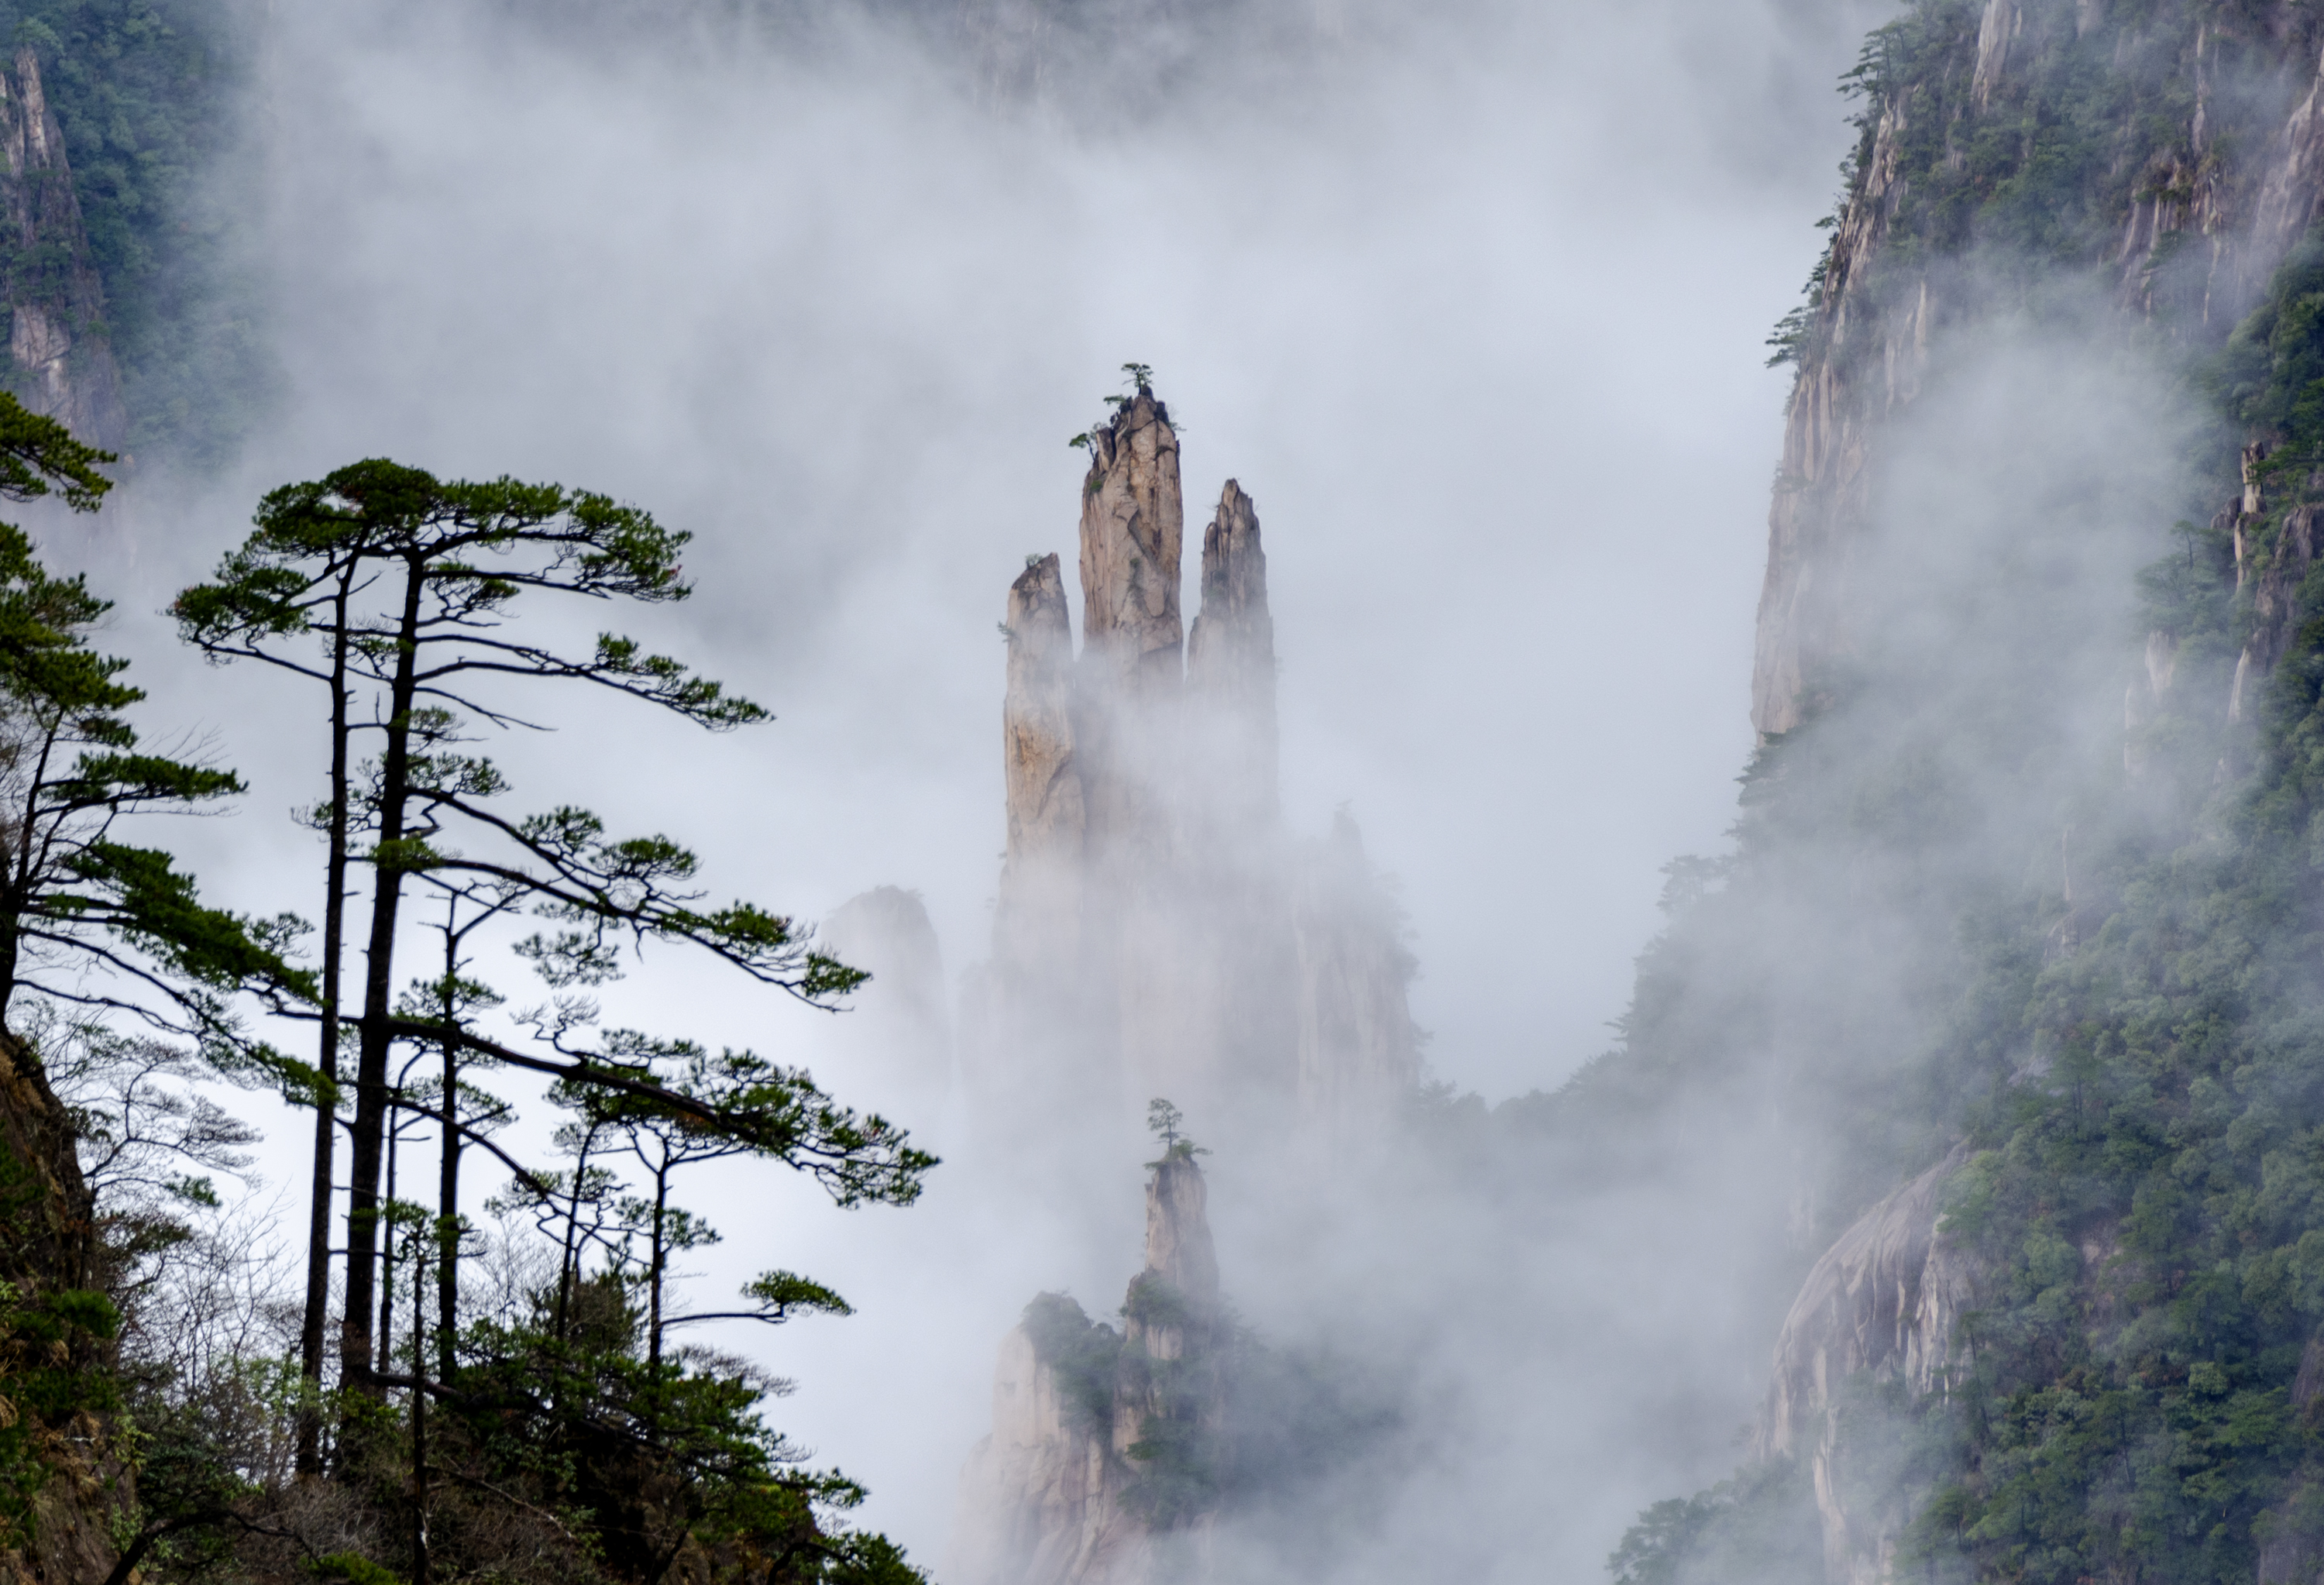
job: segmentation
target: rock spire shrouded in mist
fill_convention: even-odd
[[[1044,922],[1078,919],[1079,874],[1086,823],[1072,716],[1074,647],[1058,556],[1034,558],[1010,589],[1004,630],[1009,644],[1003,720],[1007,842],[1001,891],[1008,903],[999,930],[1008,936],[1019,922],[1037,933]],[[1037,935],[1004,954],[1012,958],[1046,947]]]
[[[818,932],[823,946],[840,960],[871,974],[834,1030],[835,1044],[881,1105],[908,1115],[922,1115],[940,1106],[951,1078],[952,1039],[944,968],[938,940],[920,894],[893,886],[880,886],[850,899],[824,921]]]
[[[1254,499],[1229,480],[1202,539],[1201,606],[1188,636],[1181,619],[1183,510],[1178,443],[1167,406],[1143,381],[1089,437],[1079,524],[1083,646],[1075,657],[1060,558],[1035,555],[1008,590],[1003,743],[1007,849],[996,904],[992,961],[973,981],[964,1060],[973,1097],[987,1118],[1005,1119],[1052,1097],[1119,1112],[1159,1092],[1262,1131],[1302,1112],[1303,1097],[1329,1100],[1306,1113],[1338,1125],[1384,1115],[1417,1076],[1417,1046],[1404,999],[1412,970],[1392,906],[1345,834],[1315,848],[1287,839],[1279,817],[1275,643],[1259,517]]]
[[[1232,823],[1270,826],[1277,814],[1277,731],[1273,622],[1268,604],[1266,559],[1254,504],[1231,478],[1225,485],[1214,516],[1204,534],[1201,566],[1202,605],[1187,640],[1186,681],[1204,799]]]
[[[1172,1459],[1197,1459],[1222,1435],[1224,1390],[1216,1352],[1220,1340],[1219,1274],[1206,1213],[1206,1184],[1191,1152],[1173,1147],[1151,1166],[1147,1190],[1146,1262],[1125,1294],[1120,1331],[1091,1321],[1073,1300],[1055,1294],[1039,1295],[1001,1345],[994,1378],[991,1433],[976,1445],[964,1470],[953,1551],[942,1576],[951,1585],[1135,1585],[1195,1575],[1215,1516],[1211,1507],[1170,1496],[1185,1471],[1166,1466]]]
[[[1184,511],[1179,478],[1179,447],[1166,408],[1145,386],[1090,435],[1091,465],[1084,485],[1080,526],[1080,577],[1084,599],[1084,668],[1130,697],[1147,691],[1175,694],[1181,677],[1180,571]]]
[[[0,77],[0,147],[5,147],[5,170],[0,179],[0,276],[11,318],[9,343],[19,394],[29,408],[62,422],[78,438],[104,448],[119,449],[127,430],[117,371],[104,325],[104,295],[85,230],[60,123],[45,98],[36,51],[26,44],[15,51],[13,78]]]

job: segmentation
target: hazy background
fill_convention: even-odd
[[[317,855],[282,814],[318,787],[316,701],[189,659],[153,613],[240,536],[260,489],[377,454],[453,475],[549,477],[615,493],[696,532],[691,605],[629,625],[772,706],[775,724],[710,740],[617,702],[558,700],[558,735],[499,749],[525,806],[574,800],[699,844],[715,887],[815,917],[881,882],[923,893],[953,974],[982,954],[1002,834],[998,758],[1002,592],[1028,551],[1073,551],[1082,456],[1065,447],[1138,359],[1181,419],[1191,541],[1227,475],[1253,493],[1265,529],[1281,668],[1286,816],[1303,833],[1351,802],[1376,861],[1401,879],[1423,970],[1415,1001],[1436,1074],[1494,1099],[1554,1083],[1609,1040],[1669,856],[1718,845],[1745,754],[1751,625],[1788,373],[1761,367],[1767,328],[1798,297],[1851,134],[1831,83],[1885,8],[1835,0],[1344,8],[1328,31],[1192,32],[1165,93],[1135,58],[1097,62],[1068,103],[996,104],[920,30],[833,8],[804,32],[675,8],[509,14],[410,0],[276,12],[251,122],[261,225],[251,238],[290,394],[234,479],[200,488],[149,476],[82,541],[162,723],[194,720],[255,785],[242,811],[179,839],[214,890],[245,907],[315,912]],[[1103,1314],[1137,1263],[1138,1154],[1125,1154],[1112,1239],[1065,1239],[1040,1209],[978,1194],[973,1147],[949,1109],[904,1119],[956,1157],[919,1210],[840,1218],[765,1170],[696,1196],[730,1238],[706,1265],[719,1279],[779,1263],[832,1280],[863,1313],[745,1342],[804,1385],[780,1418],[876,1491],[865,1518],[936,1562],[961,1458],[983,1428],[991,1349],[1035,1288],[1066,1286]],[[1503,1299],[1513,1336],[1538,1328],[1531,1424],[1476,1424],[1468,1453],[1584,1485],[1527,1518],[1551,1551],[1501,1561],[1529,1577],[1595,1564],[1639,1503],[1719,1472],[1625,1447],[1626,1397],[1571,1373],[1637,1305],[1510,1255]],[[609,998],[618,1016],[792,1059],[825,1048],[816,1018],[664,954],[665,976]],[[1227,1280],[1267,1320],[1296,1310],[1257,1270],[1269,1240],[1223,1162],[1214,1204]],[[1670,1364],[1674,1402],[1713,1370],[1738,1405],[1752,1388],[1724,1359]],[[294,1184],[303,1128],[268,1109],[274,1185]],[[844,1098],[886,1104],[821,1067]]]

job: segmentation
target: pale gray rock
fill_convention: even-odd
[[[15,51],[13,77],[0,75],[0,152],[7,168],[0,182],[0,225],[5,225],[11,244],[4,290],[11,316],[9,354],[23,377],[25,405],[64,424],[79,440],[116,451],[125,443],[127,429],[117,369],[104,326],[104,294],[88,245],[60,122],[45,99],[36,51],[28,43]]]
[[[1179,475],[1179,447],[1165,405],[1143,387],[1091,435],[1092,461],[1084,483],[1080,530],[1080,576],[1084,599],[1083,665],[1093,681],[1129,697],[1149,692],[1175,695],[1181,680],[1183,632],[1179,593],[1184,512]]]
[[[1044,1295],[1002,1341],[995,1366],[991,1433],[977,1444],[964,1468],[945,1579],[948,1585],[1151,1585],[1205,1578],[1213,1514],[1185,1516],[1165,1528],[1149,1520],[1133,1492],[1144,1471],[1133,1451],[1158,1418],[1189,1419],[1200,1433],[1217,1434],[1225,1412],[1214,1348],[1218,1315],[1218,1276],[1203,1175],[1192,1156],[1173,1151],[1153,1165],[1147,1190],[1146,1263],[1126,1294],[1122,1332],[1090,1327],[1069,1300]]]
[[[1834,1585],[1886,1585],[1915,1493],[1882,1478],[1889,1451],[1877,1422],[1843,1415],[1843,1392],[1854,1380],[1896,1381],[1914,1398],[1946,1392],[1970,1358],[1959,1320],[1974,1304],[1974,1270],[1967,1256],[1945,1238],[1940,1224],[1943,1188],[1969,1156],[1964,1146],[1877,1204],[1847,1230],[1812,1267],[1778,1335],[1769,1392],[1752,1441],[1757,1457],[1805,1459],[1810,1467],[1823,1527],[1827,1579]]]
[[[1086,819],[1073,723],[1073,641],[1058,556],[1053,553],[1032,561],[1010,588],[1004,628],[1008,642],[1007,680],[1003,708],[1003,763],[1007,833],[997,927],[1004,956],[1017,960],[1055,952],[1077,926]]]
[[[1032,558],[1009,591],[1002,755],[1008,832],[990,963],[971,973],[962,1001],[963,1061],[975,1110],[1012,1136],[1030,1133],[1028,1158],[1071,1149],[1056,1120],[1168,1096],[1195,1114],[1271,1135],[1293,1120],[1384,1119],[1417,1074],[1417,1043],[1406,1006],[1411,967],[1394,910],[1349,827],[1311,857],[1286,839],[1280,824],[1274,632],[1259,521],[1252,497],[1229,480],[1202,539],[1201,611],[1183,644],[1177,592],[1183,513],[1176,440],[1165,403],[1142,388],[1092,434],[1080,521],[1083,646],[1074,658],[1059,558]]]
[[[1266,559],[1254,502],[1231,479],[1203,539],[1201,574],[1202,604],[1188,639],[1186,675],[1190,738],[1194,751],[1197,794],[1225,821],[1270,831],[1278,811],[1278,764],[1275,634],[1268,600]]]

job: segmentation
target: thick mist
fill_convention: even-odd
[[[274,15],[250,115],[254,235],[284,398],[226,481],[141,477],[114,521],[51,533],[122,605],[111,646],[137,657],[155,721],[189,722],[254,784],[240,812],[176,836],[210,889],[241,908],[311,909],[320,861],[282,814],[317,783],[315,703],[262,678],[201,668],[152,613],[235,540],[260,490],[376,454],[454,475],[553,478],[612,493],[695,533],[692,603],[627,626],[772,707],[775,723],[716,740],[617,702],[557,700],[549,733],[494,745],[527,806],[573,800],[698,844],[715,887],[817,918],[883,883],[922,893],[951,978],[984,954],[999,857],[1001,594],[1028,552],[1071,551],[1081,457],[1065,446],[1140,360],[1181,419],[1190,502],[1237,477],[1264,520],[1281,673],[1285,814],[1304,834],[1348,803],[1409,908],[1434,1072],[1492,1101],[1555,1084],[1609,1042],[1671,855],[1718,849],[1747,754],[1751,620],[1788,373],[1762,369],[1766,327],[1795,300],[1850,133],[1831,85],[1877,11],[1850,5],[1508,6],[1342,9],[1330,29],[1185,18],[1166,82],[1130,48],[1084,56],[1074,93],[1009,98],[908,17],[835,11],[794,27],[706,11],[546,18],[428,5]],[[1776,1191],[1759,1133],[1708,1132],[1617,1195],[1581,1181],[1528,1201],[1410,1160],[1348,1161],[1323,1190],[1266,1159],[1209,1163],[1225,1287],[1254,1324],[1392,1378],[1406,1421],[1382,1449],[1394,1499],[1354,1516],[1331,1496],[1222,1554],[1262,1579],[1301,1566],[1341,1579],[1593,1577],[1636,1508],[1731,1465],[1796,1265],[1768,1264],[1706,1207]],[[670,954],[607,999],[614,1018],[808,1063],[844,1100],[890,1109],[948,1158],[918,1209],[840,1215],[779,1173],[732,1170],[696,1192],[727,1241],[702,1261],[709,1290],[777,1263],[829,1280],[861,1313],[718,1339],[800,1383],[776,1417],[874,1489],[862,1517],[938,1564],[962,1458],[984,1428],[992,1346],[1035,1291],[1063,1288],[1105,1315],[1137,1263],[1140,1140],[1070,1207],[998,1193],[956,1104],[884,1086],[828,1021]],[[2052,400],[1934,429],[1915,456],[1941,485],[2006,444],[2010,462],[1992,498],[1932,488],[1908,546],[1986,546],[2026,490],[2081,493],[2172,432],[2170,419],[2105,405],[2110,375],[2063,349],[1960,377]],[[1912,575],[1968,595],[1990,564],[1969,550],[1923,558]],[[266,1105],[272,1184],[298,1183],[300,1121]],[[1937,604],[1900,664],[1933,667],[1962,615]],[[2140,475],[2105,511],[2128,521],[2169,488]],[[2077,588],[2127,601],[2112,550]],[[1304,1552],[1323,1516],[1345,1553]],[[2054,463],[2048,419],[2078,438]]]

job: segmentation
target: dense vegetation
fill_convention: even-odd
[[[0,41],[35,48],[48,98],[62,126],[89,247],[106,294],[106,328],[122,371],[132,452],[142,458],[164,456],[202,465],[224,462],[263,408],[272,373],[261,333],[253,260],[243,255],[249,199],[232,156],[244,134],[253,50],[241,11],[225,0],[14,0],[0,6]]]
[[[1534,1127],[1752,1073],[1816,1113],[1827,1197],[1811,1248],[1960,1141],[1967,1162],[1946,1184],[1942,1234],[1978,1274],[1940,1390],[1916,1399],[1894,1380],[1859,1382],[1840,1396],[1835,1470],[1886,1489],[1904,1516],[1896,1566],[1932,1579],[2251,1580],[2312,1576],[2324,1550],[2324,583],[2313,536],[2324,470],[2324,236],[2301,242],[2227,336],[2203,211],[2247,225],[2257,196],[2252,159],[2313,65],[2316,20],[2307,9],[2209,5],[2115,6],[2080,27],[2074,6],[2028,6],[2027,43],[1988,106],[1971,94],[1981,7],[1924,0],[1875,34],[1849,85],[1866,97],[1840,229],[1864,222],[1876,145],[1895,165],[1868,277],[1843,284],[1828,253],[1806,308],[1777,330],[1780,356],[1863,356],[1830,342],[1829,294],[1848,287],[1876,315],[1923,277],[1940,281],[1956,329],[1984,318],[2089,332],[2093,295],[2133,311],[2100,332],[2172,367],[2209,418],[2189,440],[2190,518],[2119,601],[2120,638],[2078,640],[2108,653],[2133,701],[2127,739],[2061,729],[2034,677],[2062,692],[2078,678],[2031,622],[1966,631],[2010,652],[2015,668],[1946,700],[1913,677],[1909,645],[1873,643],[1852,676],[1819,679],[1829,705],[1752,766],[1732,856],[1679,867],[1671,928],[1643,962],[1624,1049],[1529,1111]],[[1814,1569],[1816,1514],[1801,1467],[1776,1459],[1710,1492],[1649,1509],[1611,1561],[1622,1582],[1789,1578]],[[1729,972],[1757,922],[1807,917],[1791,965]],[[2177,236],[2125,264],[2126,215],[2159,203]],[[1830,1046],[1778,1072],[1773,1025],[1824,1030]],[[1880,967],[1841,938],[1852,928],[1884,932]],[[2200,82],[2209,82],[2209,142],[2189,139]],[[1868,1065],[1863,1034],[1893,1055]],[[2039,547],[2037,518],[2009,529]]]
[[[120,1558],[113,1579],[347,1580],[734,1580],[904,1585],[921,1577],[888,1542],[844,1525],[862,1491],[836,1470],[813,1470],[762,1415],[781,1385],[746,1362],[684,1341],[693,1323],[848,1313],[841,1295],[788,1270],[764,1272],[727,1305],[689,1304],[671,1259],[717,1237],[679,1198],[701,1162],[749,1156],[807,1174],[839,1204],[910,1204],[933,1162],[890,1122],[839,1105],[803,1071],[638,1030],[601,1030],[587,990],[620,975],[646,940],[693,943],[758,982],[820,1006],[861,981],[782,916],[747,903],[705,904],[692,853],[659,834],[617,840],[574,804],[527,817],[497,811],[507,781],[466,742],[515,721],[491,692],[512,677],[591,685],[724,730],[763,718],[760,708],[612,633],[571,654],[530,639],[515,618],[525,596],[681,600],[683,535],[600,496],[506,480],[470,485],[374,460],[268,496],[251,539],[176,605],[188,639],[215,659],[269,661],[330,697],[318,768],[324,929],[208,908],[163,852],[125,843],[141,820],[240,790],[230,771],[141,752],[122,713],[141,697],[88,640],[106,603],[44,570],[17,530],[0,529],[0,786],[10,836],[0,880],[0,1190],[14,1229],[0,1266],[0,1548],[39,1550],[98,1527]],[[198,1087],[217,1078],[272,1084],[317,1114],[314,1199],[302,1284],[219,1218],[216,1177],[241,1172],[251,1137]],[[94,510],[106,459],[0,396],[0,499],[51,493]],[[527,1104],[560,1108],[562,1166],[523,1162],[493,1137]],[[510,1175],[496,1229],[464,1211],[458,1165],[480,1151]],[[548,1004],[494,1026],[493,961],[546,981]],[[317,1060],[302,1062],[248,1032],[255,1010],[314,1025]],[[349,897],[370,893],[363,980],[339,973]],[[510,1068],[554,1076],[536,1104],[487,1093],[477,1079]],[[432,943],[396,921],[406,893],[428,904]],[[432,1144],[433,1203],[410,1190],[421,1138]]]

